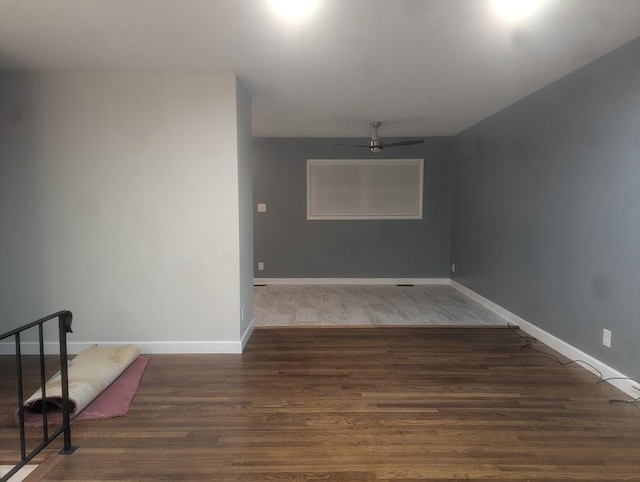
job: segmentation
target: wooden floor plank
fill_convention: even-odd
[[[522,340],[505,328],[465,329],[433,328],[281,329],[256,329],[243,355],[154,355],[150,362],[128,416],[109,420],[77,423],[73,428],[73,440],[78,449],[72,456],[59,456],[46,474],[38,473],[38,481],[138,480],[456,480],[637,480],[640,476],[640,409],[636,406],[608,402],[626,396],[607,384],[596,384],[597,377],[575,365],[563,366],[541,353],[521,348]],[[9,382],[3,377],[0,401],[0,464],[16,456],[15,403]],[[0,358],[1,373],[11,373],[11,358]],[[60,449],[54,445],[41,459]]]

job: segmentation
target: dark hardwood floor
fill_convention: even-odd
[[[73,426],[73,442],[79,449],[71,456],[55,455],[28,480],[82,481],[103,480],[413,480],[640,480],[640,406],[608,401],[628,397],[576,365],[562,366],[550,357],[521,347],[523,341],[507,328],[333,328],[256,329],[243,355],[153,355],[128,416],[99,422],[81,422]],[[13,424],[13,392],[7,393],[10,383],[2,381],[1,406],[0,464],[10,463],[17,450],[17,432]],[[8,356],[0,361],[4,380],[11,369]],[[55,453],[59,446],[48,450],[41,460]]]

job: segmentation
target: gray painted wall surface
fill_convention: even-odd
[[[367,143],[366,139],[288,138],[254,138],[254,260],[265,262],[265,271],[255,271],[255,277],[448,277],[449,265],[451,206],[451,173],[450,154],[451,138],[425,138],[425,144],[387,150],[375,155],[364,149],[333,146],[333,143]],[[425,158],[424,193],[424,216],[422,220],[306,221],[306,159],[377,158]],[[255,203],[267,203],[267,213],[255,213]]]
[[[457,265],[454,279],[545,330],[630,376],[640,375],[640,44],[639,38],[456,136],[454,146],[452,260]],[[603,327],[613,331],[612,349],[601,345]]]
[[[237,146],[239,198],[239,236],[240,310],[241,314],[240,337],[245,332],[254,317],[253,304],[253,198],[252,171],[252,145],[251,122],[251,98],[241,83],[236,78],[237,131]],[[242,309],[244,305],[244,319],[242,319]]]
[[[236,76],[200,74],[135,74],[81,73],[9,74],[0,74],[0,273],[0,332],[61,309],[71,309],[75,314],[73,342],[149,342],[161,352],[169,342],[194,342],[210,348],[217,342],[240,342],[241,279],[246,286],[243,297],[248,304],[252,272],[240,274],[240,259],[250,242],[250,226],[243,225],[239,205],[249,205],[251,188],[249,155],[237,136],[240,123],[246,139],[249,123],[236,117],[248,118],[248,98],[236,100]],[[238,164],[239,147],[244,161]]]

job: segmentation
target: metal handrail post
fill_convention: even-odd
[[[72,318],[71,312],[63,312],[59,317],[60,362],[62,389],[62,405],[64,433],[64,446],[61,453],[72,453],[74,449],[72,448],[71,441],[70,407],[69,398],[68,376],[67,353],[66,334],[72,332],[71,326]]]
[[[72,313],[68,311],[60,311],[0,335],[0,341],[13,337],[15,341],[16,364],[18,392],[18,421],[20,433],[20,451],[21,461],[0,478],[0,482],[6,482],[16,473],[61,434],[64,434],[64,445],[60,453],[65,454],[72,454],[76,448],[71,445],[71,434],[69,388],[68,384],[67,345],[66,337],[67,333],[71,333]],[[36,326],[38,327],[39,340],[40,372],[40,381],[42,392],[42,404],[44,428],[43,430],[44,440],[27,455],[26,450],[25,412],[24,403],[23,374],[22,366],[21,333]],[[45,373],[43,325],[45,322],[58,317],[58,328],[60,351],[60,372],[62,387],[62,411],[63,425],[50,434],[48,430]]]

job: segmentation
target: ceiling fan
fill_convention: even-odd
[[[373,153],[381,152],[383,148],[413,145],[424,143],[424,141],[419,139],[387,143],[383,143],[383,140],[379,136],[377,131],[382,123],[377,121],[373,121],[369,123],[373,129],[373,133],[368,145],[344,144],[334,144],[339,146],[356,147],[368,148]]]

